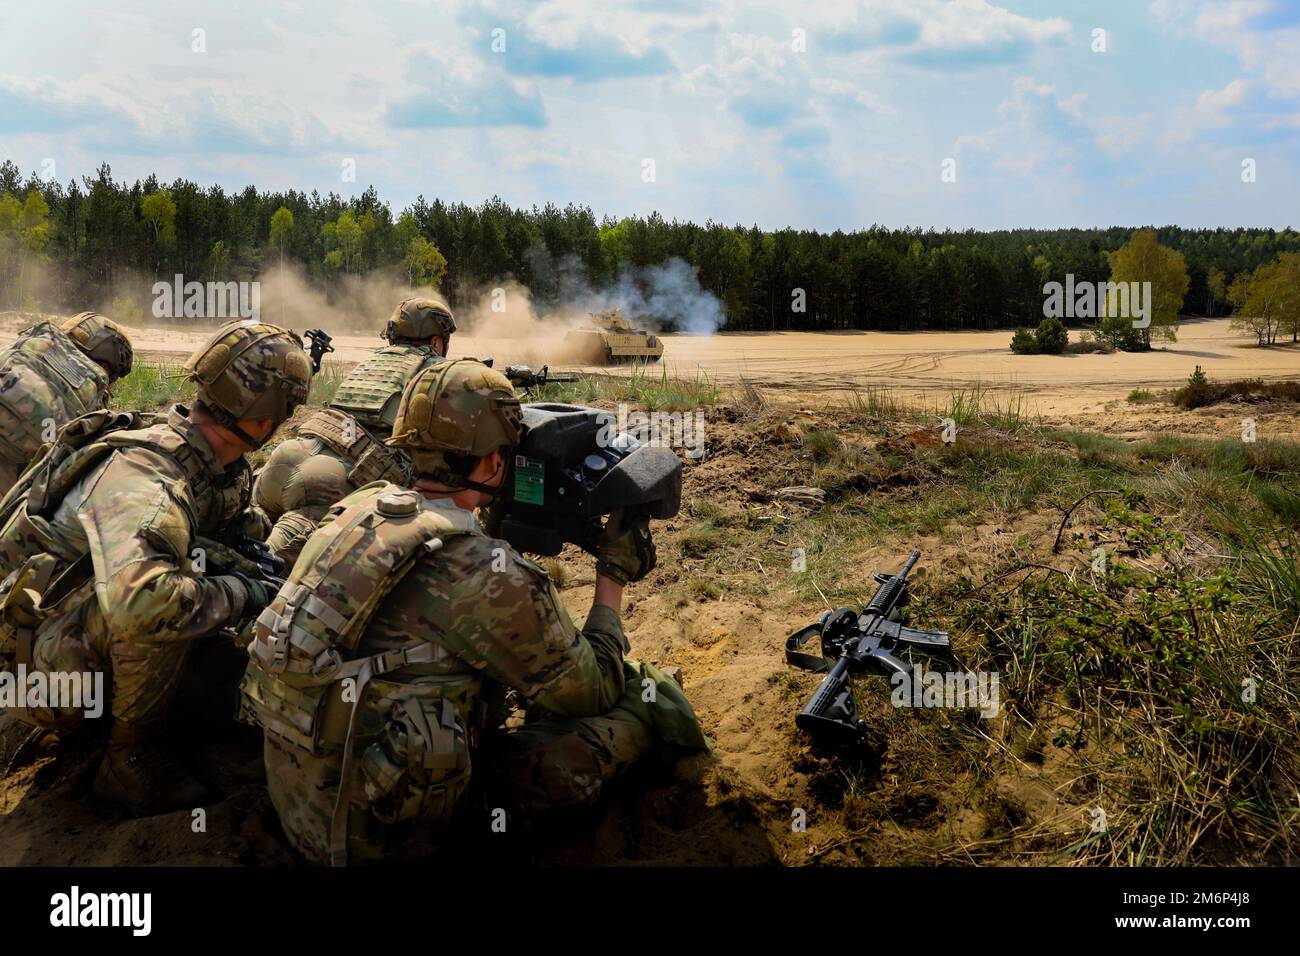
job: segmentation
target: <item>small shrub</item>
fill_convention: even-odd
[[[1101,319],[1094,333],[1113,348],[1123,351],[1144,351],[1149,349],[1140,329],[1134,328],[1132,319],[1124,316],[1108,316]]]
[[[832,459],[842,446],[840,439],[833,431],[817,429],[811,429],[804,432],[802,442],[805,449],[815,462],[824,463]]]
[[[557,558],[543,558],[540,563],[557,589],[562,590],[570,583],[572,575],[568,567]]]
[[[346,377],[346,373],[335,363],[322,363],[321,371],[313,375],[309,392],[308,405],[326,405],[333,400],[339,388]]]
[[[176,403],[191,401],[196,393],[194,383],[185,379],[185,369],[181,366],[137,361],[128,375],[115,382],[110,391],[108,406],[116,410],[150,411]]]
[[[687,588],[689,595],[694,599],[698,601],[715,600],[721,597],[723,589],[717,581],[709,578],[694,578],[689,581]]]
[[[1046,317],[1039,325],[1035,335],[1039,353],[1045,354],[1060,354],[1064,352],[1069,340],[1068,331],[1059,319],[1052,317]]]
[[[1127,402],[1138,404],[1151,402],[1155,400],[1154,394],[1148,390],[1144,389],[1134,389],[1127,397]]]
[[[1214,391],[1201,367],[1197,365],[1193,373],[1189,376],[1187,384],[1175,391],[1172,397],[1173,404],[1180,407],[1192,409],[1211,404],[1215,400]]]
[[[1103,338],[1099,337],[1094,329],[1081,334],[1079,338],[1068,343],[1065,350],[1069,354],[1112,354],[1116,349]]]
[[[1039,350],[1038,342],[1033,329],[1026,327],[1020,327],[1015,331],[1010,347],[1015,354],[1038,354]]]
[[[720,547],[722,543],[722,537],[711,520],[702,519],[694,522],[682,531],[678,537],[678,543],[683,555],[689,557],[705,557]]]

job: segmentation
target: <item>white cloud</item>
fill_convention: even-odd
[[[1293,0],[1155,0],[1148,9],[1156,20],[1180,34],[1194,36],[1227,51],[1237,57],[1245,73],[1262,79],[1270,95],[1286,98],[1300,97],[1300,11]]]
[[[1022,42],[1045,43],[1064,38],[1070,31],[1070,23],[1059,17],[1036,20],[1010,12],[1007,8],[992,5],[984,0],[952,0],[948,2],[926,0],[901,5],[906,9],[924,17],[920,44],[927,48],[950,50],[1003,45]]]
[[[1216,116],[1229,109],[1242,105],[1251,84],[1243,78],[1238,78],[1233,80],[1220,90],[1206,90],[1198,97],[1195,109],[1199,113],[1208,116]]]
[[[1022,175],[1042,173],[1074,173],[1099,161],[1097,138],[1085,110],[1086,94],[1061,95],[1054,85],[1037,81],[1034,77],[1023,76],[1014,79],[1010,95],[998,106],[999,123],[985,132],[956,137],[954,148],[957,158],[972,153],[987,156],[990,169]]]

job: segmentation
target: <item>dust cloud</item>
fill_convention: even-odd
[[[710,335],[718,331],[725,319],[719,299],[701,287],[694,269],[681,258],[670,258],[663,265],[625,268],[612,286],[598,289],[594,287],[581,260],[572,255],[554,259],[541,247],[536,247],[527,255],[534,279],[531,287],[512,279],[480,288],[457,311],[458,325],[470,335],[495,340],[508,339],[517,341],[523,349],[544,349],[557,358],[575,359],[576,354],[567,354],[562,341],[568,331],[592,327],[592,314],[618,308],[635,327],[657,332],[673,329],[689,334]]]
[[[707,336],[719,330],[725,319],[719,299],[701,287],[695,269],[678,257],[657,266],[625,267],[612,285],[597,289],[580,259],[573,255],[553,257],[540,245],[528,252],[532,286],[510,278],[467,290],[454,307],[460,338],[466,347],[506,350],[516,362],[578,361],[582,348],[564,343],[567,331],[592,327],[592,314],[618,308],[636,328],[658,333],[668,330]],[[432,287],[413,287],[395,270],[375,270],[363,275],[340,275],[325,285],[311,278],[299,264],[275,264],[250,281],[256,284],[255,302],[260,319],[298,331],[321,327],[332,335],[378,340],[395,305],[407,297],[437,293]],[[175,276],[150,274],[140,270],[118,269],[87,298],[77,302],[56,271],[33,259],[20,264],[23,276],[21,302],[5,303],[24,311],[2,314],[6,324],[29,324],[40,315],[40,303],[64,302],[68,315],[84,309],[99,311],[130,329],[143,343],[157,343],[181,333],[202,335],[239,314],[233,294],[227,314],[183,317],[180,301],[169,292],[165,309],[158,305],[157,282],[174,286]],[[203,273],[183,275],[181,282],[223,282]]]

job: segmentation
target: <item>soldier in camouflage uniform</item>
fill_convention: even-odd
[[[656,559],[647,520],[611,515],[599,547],[594,604],[581,631],[572,622],[545,570],[482,531],[473,512],[498,495],[510,449],[520,440],[520,405],[506,377],[471,359],[427,367],[410,382],[402,397],[391,442],[410,451],[417,479],[412,489],[381,483],[358,490],[333,507],[306,544],[284,587],[257,619],[244,684],[245,716],[264,727],[268,787],[285,832],[295,847],[311,860],[337,863],[423,855],[437,847],[451,817],[466,807],[471,776],[490,807],[522,813],[588,805],[612,778],[662,745],[697,748],[706,744],[681,688],[654,667],[623,660],[628,646],[619,618],[624,586],[650,572]],[[512,730],[501,729],[510,688],[529,704],[530,720]]]
[[[36,456],[41,446],[50,442],[59,428],[78,416],[104,406],[110,385],[131,371],[133,354],[130,341],[123,330],[108,318],[93,312],[83,312],[57,326],[45,320],[22,332],[15,343],[0,353],[0,494],[8,490]]]
[[[136,414],[94,412],[73,421],[0,506],[0,668],[46,673],[106,672],[111,686],[111,729],[107,752],[95,779],[94,791],[140,815],[199,804],[206,789],[184,771],[158,741],[193,642],[254,616],[272,598],[275,586],[245,572],[221,573],[206,564],[219,556],[194,547],[200,535],[219,539],[249,508],[251,473],[244,454],[260,446],[307,396],[312,369],[298,336],[271,325],[231,322],[187,362],[187,376],[198,385],[194,408],[178,405],[152,422]],[[61,730],[75,729],[85,717],[81,708],[52,700],[18,713],[29,724]]]
[[[253,493],[254,504],[275,524],[267,538],[268,547],[291,567],[302,546],[328,508],[359,487],[380,479],[408,486],[412,478],[407,454],[384,444],[391,431],[402,390],[420,369],[442,360],[456,326],[449,306],[442,299],[414,298],[399,303],[382,336],[390,343],[348,373],[330,404],[306,417],[297,427],[297,437],[279,444],[258,474]]]

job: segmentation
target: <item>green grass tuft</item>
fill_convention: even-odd
[[[581,375],[576,382],[556,382],[532,391],[529,396],[530,401],[588,405],[604,403],[626,403],[647,411],[686,411],[717,404],[720,396],[719,388],[705,372],[699,370],[693,378],[670,377],[666,368],[659,366],[657,375],[649,366],[634,361],[627,376],[601,375]]]
[[[174,404],[192,401],[195,394],[195,384],[184,379],[184,368],[178,365],[136,362],[128,375],[113,384],[108,404],[112,409],[127,411],[152,411]]]

